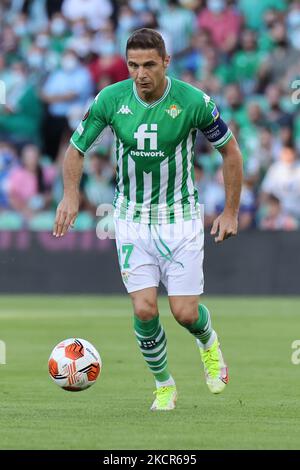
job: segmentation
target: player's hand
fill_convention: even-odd
[[[234,236],[237,234],[238,226],[238,217],[235,215],[233,215],[223,212],[214,220],[211,231],[211,235],[217,235],[214,242],[219,243],[232,236]]]
[[[73,227],[78,213],[79,207],[79,193],[75,191],[72,195],[64,196],[64,197],[57,207],[56,216],[53,232],[53,235],[56,237],[64,236],[68,231],[69,227]]]

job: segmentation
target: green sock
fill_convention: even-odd
[[[167,364],[167,351],[166,346],[167,342],[165,334],[159,320],[159,315],[148,321],[143,321],[134,315],[134,328],[138,344],[146,362],[156,381],[163,382],[170,379],[170,375]]]
[[[212,328],[209,310],[202,304],[199,304],[198,309],[199,316],[197,320],[192,324],[187,324],[183,325],[188,331],[196,337],[200,346],[206,345],[211,339],[214,332]]]

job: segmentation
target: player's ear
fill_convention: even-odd
[[[167,68],[169,66],[171,58],[170,55],[167,55],[164,60],[164,67]]]

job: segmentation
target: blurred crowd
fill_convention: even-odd
[[[214,98],[223,117],[237,137],[244,158],[244,180],[241,200],[240,229],[295,230],[300,228],[300,1],[272,0],[1,0],[0,5],[0,229],[17,229],[23,227],[39,230],[51,229],[57,204],[62,196],[61,165],[70,136],[96,94],[106,85],[129,78],[124,55],[126,42],[132,31],[142,26],[157,29],[163,36],[172,59],[169,74],[202,89]],[[112,135],[108,129],[101,143],[85,160],[84,173],[81,183],[81,212],[76,225],[78,230],[93,228],[96,218],[96,208],[102,203],[112,203],[115,177]],[[205,206],[205,223],[208,227],[224,205],[224,191],[222,177],[222,158],[199,133],[196,143],[195,164],[195,180],[200,200]]]

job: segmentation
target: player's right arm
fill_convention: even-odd
[[[83,160],[84,154],[90,150],[101,138],[101,133],[110,122],[106,106],[108,95],[105,89],[98,94],[89,110],[83,118],[70,140],[71,145],[68,147],[63,164],[63,172],[64,194],[62,200],[57,207],[56,216],[53,233],[54,236],[59,237],[66,234],[70,226],[73,226],[79,210],[79,186],[83,168]]]
[[[56,216],[53,233],[54,237],[59,237],[65,235],[71,225],[73,226],[79,210],[79,186],[83,168],[83,154],[77,149],[71,145],[67,149],[64,161],[63,168],[64,193],[63,198],[57,207]]]

